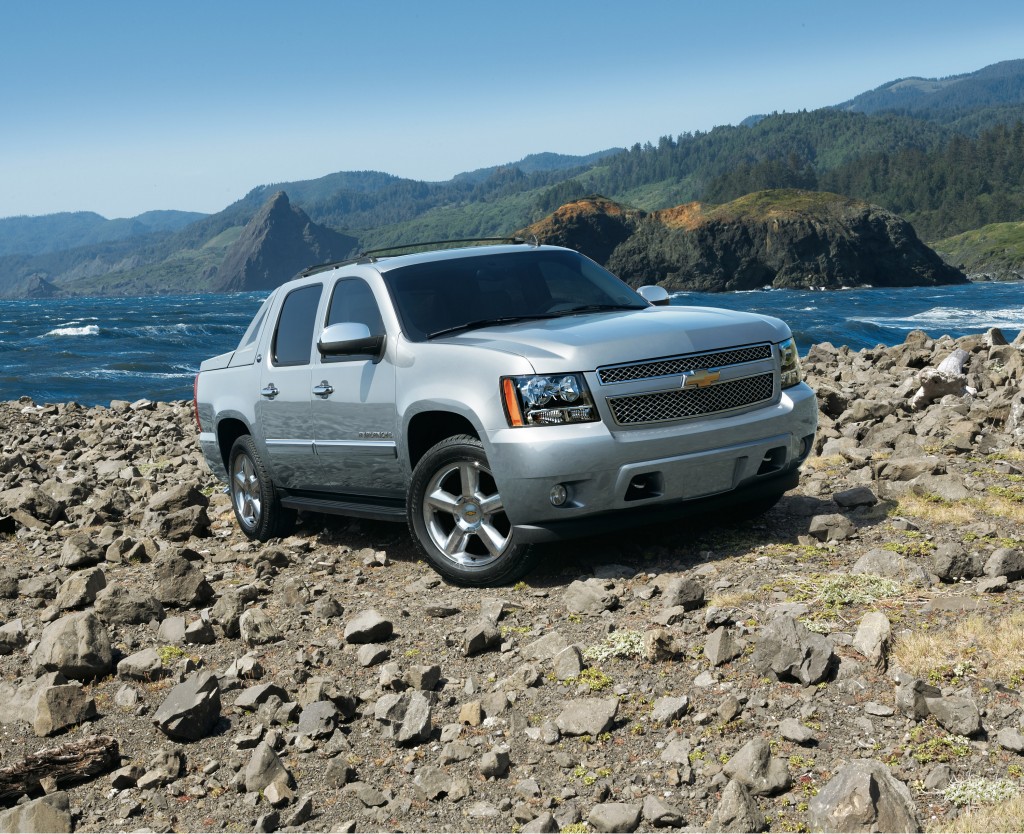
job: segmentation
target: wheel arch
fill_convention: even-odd
[[[434,410],[416,413],[410,420],[406,430],[406,438],[410,469],[414,469],[419,461],[428,450],[446,438],[457,435],[468,435],[480,440],[482,435],[468,418],[458,413],[440,410]]]
[[[218,445],[223,463],[226,470],[229,468],[231,451],[236,440],[243,435],[251,434],[250,428],[244,421],[234,418],[224,418],[217,424],[217,433]]]

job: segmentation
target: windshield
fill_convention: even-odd
[[[418,341],[476,327],[532,319],[542,319],[587,312],[646,308],[648,303],[616,277],[585,257],[568,250],[539,250],[534,249],[437,261],[392,269],[383,274],[406,335],[411,340]]]

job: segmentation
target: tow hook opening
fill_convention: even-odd
[[[654,472],[635,475],[631,480],[627,488],[624,499],[629,502],[662,496],[663,491],[663,481],[661,472]]]
[[[765,454],[758,469],[757,475],[763,475],[779,471],[784,467],[786,460],[786,448],[782,446],[768,450]]]

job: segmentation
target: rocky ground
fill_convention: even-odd
[[[542,567],[518,585],[484,591],[450,587],[416,558],[405,527],[322,517],[303,518],[297,536],[262,546],[239,535],[228,501],[199,456],[190,404],[114,403],[108,408],[0,403],[0,804],[0,830],[648,831],[653,830],[888,831],[1021,829],[1018,794],[1024,775],[1021,686],[1024,681],[1024,469],[1021,347],[992,332],[956,342],[913,333],[902,346],[855,353],[823,344],[811,349],[804,368],[822,406],[819,445],[800,486],[764,517],[751,522],[670,525],[545,547]],[[89,776],[72,752],[103,750]]]

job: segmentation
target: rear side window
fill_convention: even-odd
[[[238,348],[239,350],[250,345],[255,342],[262,328],[263,321],[270,306],[270,296],[263,303],[257,314],[254,318],[239,344]]]
[[[282,306],[274,337],[272,355],[274,364],[280,366],[309,364],[316,316],[322,290],[322,284],[315,284],[295,290],[288,294]]]

